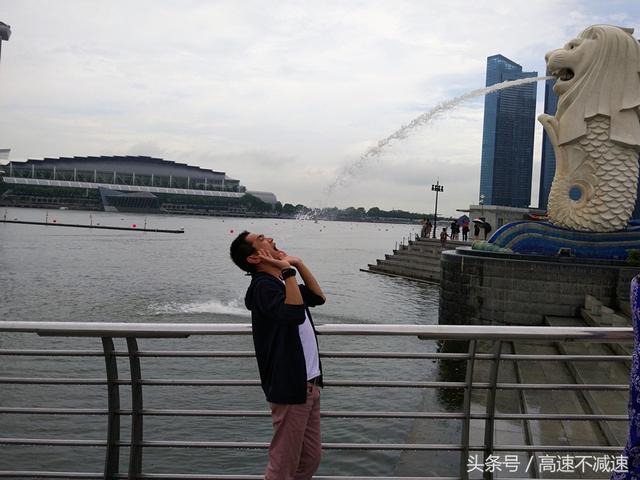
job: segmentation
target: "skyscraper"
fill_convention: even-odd
[[[543,130],[543,134],[540,177],[539,196],[538,208],[542,209],[546,209],[551,186],[555,173],[556,162],[554,149],[545,130]],[[555,83],[555,79],[547,79],[545,85],[544,114],[555,115],[557,107],[557,97],[553,89]]]
[[[536,83],[532,83],[509,88],[485,96],[480,192],[484,197],[484,204],[517,207],[528,207],[530,203],[536,102]],[[490,86],[504,81],[536,77],[538,72],[523,72],[521,66],[499,54],[487,58],[486,86]]]

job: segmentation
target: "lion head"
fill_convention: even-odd
[[[559,145],[568,143],[586,134],[586,120],[598,115],[604,115],[610,118],[610,140],[640,149],[640,44],[632,35],[634,30],[608,25],[595,25],[586,29],[562,48],[546,53],[547,72],[556,78],[554,90],[558,96],[558,108],[555,116],[558,122],[558,141]]]

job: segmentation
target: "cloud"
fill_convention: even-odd
[[[627,26],[640,26],[640,12],[636,1],[586,2],[575,0],[543,1],[399,1],[343,2],[245,1],[126,1],[94,2],[63,0],[53,3],[29,0],[3,3],[2,21],[12,25],[12,39],[3,45],[0,72],[0,147],[12,148],[12,159],[76,155],[149,154],[227,172],[251,189],[272,191],[290,203],[374,206],[422,211],[429,207],[431,192],[425,190],[437,177],[448,184],[438,209],[450,213],[476,202],[478,194],[483,102],[472,100],[390,146],[376,161],[365,165],[350,184],[326,197],[323,189],[368,148],[441,101],[485,85],[485,57],[499,52],[523,65],[524,69],[544,72],[544,53],[565,43],[590,23],[623,23]],[[534,170],[539,162],[539,147],[535,147]],[[536,143],[541,141],[541,129],[536,130]],[[534,179],[534,205],[538,201]]]

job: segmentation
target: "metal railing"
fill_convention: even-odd
[[[422,340],[455,341],[466,346],[462,351],[448,351],[444,348],[429,352],[387,351],[322,351],[322,358],[381,360],[432,360],[462,363],[464,379],[417,381],[397,380],[327,379],[324,386],[337,388],[450,389],[464,391],[461,411],[408,411],[322,410],[323,418],[389,419],[444,419],[461,421],[459,443],[323,442],[323,450],[354,451],[459,452],[459,469],[450,478],[505,476],[494,469],[481,468],[470,472],[471,451],[489,460],[501,452],[520,452],[532,458],[536,455],[583,452],[621,454],[622,446],[608,430],[608,422],[627,422],[625,411],[605,414],[593,406],[593,398],[582,395],[597,391],[628,391],[628,384],[584,383],[579,376],[571,383],[524,382],[518,366],[523,362],[560,362],[562,366],[588,362],[616,362],[628,366],[630,355],[580,353],[528,354],[517,353],[512,345],[542,342],[549,344],[633,343],[632,328],[452,326],[385,325],[320,325],[317,332],[323,336],[367,336],[418,337]],[[0,445],[19,446],[101,447],[106,451],[102,471],[90,473],[67,471],[0,471],[0,477],[143,479],[147,478],[256,479],[261,475],[197,474],[152,474],[143,472],[143,451],[155,448],[242,449],[267,449],[268,442],[244,441],[192,441],[146,440],[143,435],[145,419],[152,417],[207,417],[236,418],[269,417],[267,410],[227,409],[188,409],[144,408],[143,399],[148,388],[167,386],[210,387],[259,387],[258,380],[229,379],[147,378],[142,377],[141,359],[152,357],[162,359],[193,358],[249,358],[255,356],[250,350],[140,350],[137,339],[162,339],[229,335],[246,336],[252,334],[249,324],[25,322],[0,321],[0,342],[6,334],[36,334],[42,337],[87,337],[100,339],[103,350],[44,349],[0,349],[0,360],[9,357],[103,357],[106,368],[105,378],[1,376],[1,385],[104,385],[107,393],[106,409],[78,408],[20,407],[0,405],[0,415],[102,415],[106,417],[104,438],[99,440],[71,438],[35,438],[1,437]],[[582,402],[591,405],[585,411],[562,413],[529,412],[523,407],[516,413],[501,412],[496,407],[499,392],[516,392],[524,406],[524,391],[572,391],[581,396]],[[539,444],[530,428],[530,421],[594,422],[603,434],[604,444]],[[521,421],[526,442],[520,444],[500,444],[495,441],[496,421]],[[501,364],[515,365],[516,381],[500,381]],[[473,408],[474,394],[486,392],[484,412]],[[471,433],[476,421],[484,429],[483,442],[473,442]],[[121,385],[130,388],[130,408],[121,408]],[[127,358],[129,379],[118,376],[119,358]],[[131,420],[127,440],[123,439],[121,420],[125,416]],[[120,472],[121,455],[128,450],[128,472]],[[114,339],[126,339],[127,351],[116,351]],[[323,476],[324,479],[386,478],[382,477]],[[487,373],[488,379],[478,379],[479,372]],[[392,478],[434,478],[409,476]],[[527,476],[537,476],[535,470]]]

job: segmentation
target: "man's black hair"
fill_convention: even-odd
[[[247,257],[255,253],[255,248],[245,239],[250,232],[246,231],[242,231],[232,242],[230,248],[230,255],[233,262],[242,270],[249,273],[256,273],[256,268],[255,264],[252,264],[247,261]]]

